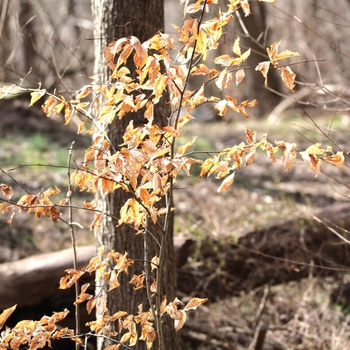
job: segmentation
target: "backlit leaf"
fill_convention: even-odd
[[[42,108],[45,114],[49,117],[54,110],[54,109],[58,102],[56,98],[54,96],[50,96],[45,102]]]
[[[223,182],[222,182],[220,186],[217,190],[218,193],[222,193],[224,191],[229,187],[231,186],[234,181],[235,172],[232,173],[232,174],[225,178]]]
[[[67,103],[65,106],[64,112],[65,116],[64,115],[65,119],[65,125],[68,125],[75,111],[70,104]]]
[[[67,271],[66,269],[66,276],[61,278],[60,281],[59,285],[59,289],[67,289],[74,285],[75,283],[85,272],[81,270],[68,269]]]
[[[116,320],[124,316],[128,315],[128,313],[124,311],[120,311],[116,312],[116,313],[112,315],[112,320]]]
[[[74,97],[78,100],[80,100],[89,95],[92,91],[91,87],[86,86]]]
[[[255,160],[256,152],[254,149],[253,151],[249,152],[246,156],[246,161],[245,165],[247,166],[251,165],[254,161]]]
[[[2,328],[6,321],[11,315],[15,310],[17,305],[17,304],[13,306],[4,310],[0,315],[0,329]]]
[[[179,156],[185,154],[192,146],[195,141],[196,141],[197,137],[198,136],[194,136],[191,141],[187,142],[185,145],[181,146],[178,148],[176,156]]]
[[[41,89],[37,90],[33,92],[31,92],[31,100],[29,106],[33,106],[39,99],[45,95],[46,91],[45,89],[39,90]]]
[[[265,86],[269,86],[268,85],[267,75],[270,67],[270,61],[263,61],[265,62],[260,62],[255,69],[256,71],[260,71],[264,78],[265,78],[265,83],[264,81]]]
[[[151,285],[150,287],[150,291],[153,293],[156,293],[157,289],[157,284],[156,280],[154,280]]]
[[[251,51],[251,49],[249,49],[246,51],[240,56],[238,61],[236,62],[239,63],[245,62],[250,55]]]
[[[240,39],[241,38],[237,37],[234,42],[232,50],[233,50],[233,53],[240,57],[241,55],[240,40]]]
[[[118,58],[116,66],[116,68],[120,68],[118,67],[122,64],[126,64],[127,60],[128,59],[130,55],[133,50],[133,46],[130,44],[126,44]]]
[[[76,305],[91,299],[94,296],[87,293],[86,292],[87,288],[91,285],[88,283],[81,285],[81,291],[77,299],[75,300],[74,305]]]
[[[59,114],[66,105],[66,103],[64,102],[63,102],[59,103],[59,104],[55,106],[53,110],[56,115],[60,115]]]
[[[220,74],[219,76],[215,81],[217,87],[221,90],[224,88],[231,86],[232,74],[226,67]]]
[[[92,229],[100,227],[101,223],[101,220],[103,216],[103,213],[101,212],[96,214],[94,219],[90,226],[90,230],[92,230]]]
[[[180,330],[183,326],[185,322],[187,317],[186,313],[182,310],[178,310],[178,314],[182,316],[177,318],[176,318],[174,322],[174,327],[176,331]]]
[[[247,143],[249,145],[254,144],[256,141],[256,132],[247,128],[246,127],[245,132]]]
[[[184,308],[184,311],[193,310],[195,310],[198,306],[203,304],[208,301],[208,298],[203,299],[199,298],[192,298],[186,305]]]
[[[206,33],[202,30],[200,30],[198,35],[197,37],[196,48],[196,52],[200,53],[198,54],[203,54],[204,56],[203,60],[205,61],[206,51],[207,51],[206,38]]]
[[[118,40],[110,43],[104,52],[104,57],[106,61],[108,66],[113,70],[116,68],[115,59],[115,57],[129,41],[129,39],[127,38],[122,38]]]
[[[327,162],[338,167],[342,167],[344,163],[344,157],[343,152],[338,152],[334,155],[328,156],[323,157],[322,160]]]
[[[282,167],[285,171],[290,170],[294,163],[296,159],[296,150],[295,152],[296,144],[294,143],[289,143],[281,141],[275,143],[280,148],[284,150],[282,165]]]
[[[194,13],[199,11],[203,9],[202,0],[197,0],[197,2],[189,5],[186,8],[186,13]]]
[[[144,284],[145,276],[143,272],[142,274],[138,275],[134,275],[130,281],[129,283],[134,285],[134,290],[138,290],[139,289],[144,288]]]
[[[244,69],[240,69],[236,72],[235,76],[236,86],[238,86],[240,82],[242,82],[245,76],[245,72]]]
[[[207,67],[207,66],[203,64],[199,64],[199,65],[192,68],[191,73],[193,75],[205,75],[210,76],[212,71],[212,70]]]
[[[110,291],[119,287],[120,287],[120,285],[116,271],[112,270],[114,271],[111,271],[109,285],[109,290],[107,291]]]
[[[230,66],[232,63],[233,58],[230,56],[226,54],[224,55],[219,56],[214,59],[214,63],[219,64],[223,66]]]
[[[201,177],[208,173],[211,168],[212,168],[215,162],[215,161],[214,157],[209,157],[211,158],[208,158],[202,163],[201,168],[201,172],[199,176],[200,177]]]
[[[289,50],[285,50],[283,51],[277,55],[278,56],[274,58],[274,61],[277,62],[277,61],[293,57],[299,56],[301,55],[297,52],[293,52]]]
[[[288,65],[287,67],[283,67],[279,68],[281,71],[281,76],[284,83],[292,92],[294,91],[295,83],[294,83],[296,75],[290,68]]]
[[[240,1],[240,5],[242,10],[243,10],[245,17],[249,16],[251,14],[250,7],[249,3],[245,1]]]
[[[317,177],[320,172],[320,170],[321,160],[314,154],[309,154],[308,152],[304,151],[305,152],[300,152],[300,154],[305,162],[309,164],[311,169],[311,170],[315,172],[315,177]]]
[[[137,68],[142,68],[146,63],[148,58],[147,49],[143,46],[142,46],[140,41],[139,40],[139,39],[134,36],[131,36],[130,41],[130,43],[135,50],[135,54],[133,59],[135,64]]]
[[[122,344],[126,342],[130,339],[131,335],[131,334],[132,333],[128,332],[124,334],[120,340],[121,345]]]
[[[312,155],[310,154],[317,155],[323,155],[325,154],[325,150],[321,149],[321,143],[316,143],[308,147],[305,151],[307,154]]]
[[[102,187],[105,192],[106,193],[110,193],[114,191],[116,183],[113,181],[103,178],[101,178],[101,181]]]
[[[151,268],[152,272],[153,270],[158,268],[159,262],[159,258],[158,256],[154,256],[151,261]]]
[[[227,111],[227,100],[222,100],[218,102],[215,106],[215,108],[219,111],[218,115],[221,116],[225,116]]]
[[[10,200],[11,199],[13,195],[13,191],[12,187],[5,184],[0,184],[1,188],[1,190],[3,194],[6,198],[8,200]]]
[[[81,121],[83,122],[80,122],[78,129],[77,134],[81,134],[83,132],[85,124],[85,121]]]
[[[1,86],[0,89],[0,99],[5,98],[9,95],[16,94],[17,94],[18,88],[18,86],[14,84],[13,85],[7,86]]]
[[[154,113],[154,105],[153,103],[149,101],[146,105],[146,109],[144,115],[145,118],[152,122],[153,121]]]
[[[277,42],[272,44],[266,49],[270,60],[272,64],[273,63],[274,65],[274,62],[278,54],[278,48],[281,42],[281,41]]]

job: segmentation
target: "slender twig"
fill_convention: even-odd
[[[12,176],[7,172],[0,167],[0,171],[7,176],[15,183],[23,189],[26,193],[30,194],[30,192],[26,189],[24,185],[23,185],[19,182]]]
[[[8,14],[9,4],[9,0],[4,0],[1,13],[0,20],[0,42],[2,38],[4,33],[4,29],[5,27]]]
[[[78,268],[77,263],[77,256],[75,236],[75,230],[73,221],[72,198],[72,188],[70,178],[71,178],[70,167],[72,156],[73,149],[75,141],[73,141],[71,145],[69,150],[69,154],[67,164],[67,187],[68,191],[67,196],[69,205],[68,210],[69,219],[68,223],[70,230],[71,239],[73,254],[73,265],[75,270],[79,269]],[[75,304],[75,320],[76,334],[80,334],[80,311],[79,304]],[[79,295],[80,284],[78,279],[75,283],[75,299],[77,299]],[[76,350],[80,350],[80,344],[76,341],[75,346]]]
[[[158,332],[159,340],[159,350],[164,350],[163,327],[162,328],[161,317],[160,309],[162,294],[161,296],[161,291],[162,283],[161,279],[163,267],[163,263],[165,258],[163,255],[164,255],[164,251],[167,234],[163,234],[161,240],[161,244],[159,254],[159,264],[156,271],[156,280],[157,284],[155,300],[156,300],[156,307],[157,315],[156,315],[158,327],[157,332]]]
[[[345,242],[345,243],[350,244],[350,241],[348,240],[339,233],[334,229],[327,224],[323,221],[314,215],[312,215],[313,219],[322,224],[330,231],[336,235],[338,237]]]
[[[266,301],[270,291],[270,287],[269,284],[266,284],[264,288],[264,291],[263,296],[260,302],[258,309],[256,313],[254,322],[253,326],[256,327],[259,325],[260,320],[262,313],[265,308],[266,304]]]
[[[147,217],[145,227],[143,232],[144,254],[144,261],[143,261],[145,277],[146,291],[149,304],[154,320],[155,320],[157,333],[158,335],[159,349],[163,349],[162,348],[161,342],[163,338],[161,322],[159,318],[158,319],[159,312],[156,312],[156,310],[152,301],[151,291],[150,278],[149,260],[148,253],[148,244],[147,240],[149,231],[148,232],[148,227],[149,217]],[[158,283],[158,279],[156,282]]]

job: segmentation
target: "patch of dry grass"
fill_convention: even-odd
[[[329,296],[335,284],[334,280],[330,278],[326,280],[311,277],[302,281],[290,283],[283,285],[262,288],[241,296],[228,298],[199,309],[192,317],[192,327],[197,330],[192,336],[192,342],[188,341],[188,349],[193,348],[202,350],[217,349],[234,349],[238,350],[249,349],[255,350],[258,330],[263,328],[267,330],[263,350],[303,350],[310,349],[324,350],[328,349],[335,350],[342,350],[350,348],[350,316],[344,314],[329,303]],[[204,333],[205,338],[200,334],[199,327],[194,326],[202,325],[204,331],[208,325],[216,332],[215,338],[209,337]],[[190,333],[187,339],[191,338]]]

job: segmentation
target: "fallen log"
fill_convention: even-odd
[[[300,279],[316,272],[322,275],[331,275],[346,271],[350,262],[349,245],[334,234],[323,224],[313,219],[304,219],[298,218],[269,226],[246,234],[240,238],[235,244],[215,241],[197,242],[189,240],[181,244],[175,244],[178,269],[178,287],[180,294],[208,297],[212,299],[239,294],[240,291],[248,291],[267,283],[274,284]],[[63,291],[57,289],[59,280],[64,274],[64,270],[73,267],[71,249],[58,252],[38,255],[13,262],[8,262],[0,265],[0,310],[16,304],[20,307],[40,304],[42,300],[55,295],[59,298],[63,297]],[[350,203],[327,207],[314,213],[319,218],[333,223],[345,229],[350,229]],[[78,261],[79,267],[86,266],[91,258],[95,255],[95,246],[78,247]],[[195,263],[187,261],[195,249],[200,249],[200,260]],[[93,276],[84,276],[85,281],[93,282]]]
[[[51,253],[39,254],[12,262],[8,262],[0,264],[0,296],[0,310],[10,307],[16,303],[19,307],[36,305],[40,304],[43,300],[51,297],[56,294],[60,299],[64,299],[69,295],[74,295],[74,291],[71,287],[72,292],[58,289],[60,278],[65,275],[65,270],[73,268],[73,254],[72,249],[66,249],[61,251]],[[78,269],[87,266],[91,258],[96,255],[96,247],[92,245],[91,246],[77,247]],[[188,242],[184,244],[182,240],[175,240],[175,249],[180,253],[177,259],[178,266],[185,263],[190,253]],[[94,285],[94,275],[85,274],[82,279],[84,283],[88,282]]]
[[[42,300],[55,294],[59,294],[58,286],[60,278],[65,274],[64,270],[73,267],[72,254],[72,249],[67,249],[61,251],[50,253],[36,255],[12,262],[7,262],[0,265],[0,299],[0,310],[16,304],[20,307],[40,304]],[[90,259],[94,256],[96,250],[95,246],[77,247],[78,265],[79,268],[87,265]]]

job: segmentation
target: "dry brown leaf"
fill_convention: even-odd
[[[13,195],[13,191],[12,187],[7,185],[8,184],[0,184],[1,188],[1,190],[3,194],[6,198],[8,200],[10,200],[11,199]]]
[[[334,155],[328,156],[323,157],[322,160],[327,162],[338,167],[342,167],[344,163],[344,156],[342,151],[338,152]]]
[[[227,176],[223,182],[222,182],[220,186],[217,190],[218,193],[222,193],[224,191],[233,184],[234,180],[235,173],[234,171],[231,175]]]
[[[6,321],[11,315],[15,310],[17,305],[17,304],[13,306],[4,310],[0,315],[0,329],[2,328]]]

